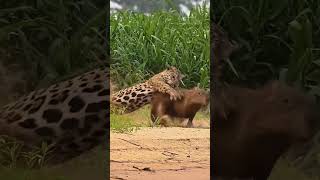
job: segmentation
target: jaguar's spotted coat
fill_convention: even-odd
[[[147,104],[150,104],[151,102],[152,95],[155,91],[164,93],[170,95],[170,99],[174,100],[180,98],[180,93],[175,90],[179,85],[184,76],[177,68],[172,66],[165,70],[155,75],[145,82],[136,85],[119,91],[113,94],[112,95],[111,103],[118,107],[120,107],[123,109],[123,113],[129,113],[134,111],[142,107]]]
[[[53,85],[45,89],[34,91],[22,97],[16,101],[5,106],[0,111],[0,134],[14,137],[24,142],[25,145],[37,145],[45,141],[55,144],[56,152],[61,152],[65,155],[72,154],[71,156],[81,153],[101,143],[106,141],[108,133],[109,123],[109,98],[110,94],[109,87],[109,71],[107,67],[98,68],[69,80]]]

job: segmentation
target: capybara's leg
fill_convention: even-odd
[[[189,118],[187,125],[188,129],[189,128],[193,127],[193,123],[192,122],[194,118],[195,114],[190,117]]]
[[[151,112],[151,119],[153,123],[155,122],[158,117],[156,111],[154,107],[152,105]]]
[[[151,110],[151,119],[153,123],[156,123],[158,121],[159,123],[161,118],[162,120],[162,118],[165,114],[165,109],[162,103],[159,103],[152,105]]]

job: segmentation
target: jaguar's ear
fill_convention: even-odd
[[[173,66],[169,66],[168,65],[167,70],[175,70],[177,69]]]
[[[198,87],[196,86],[191,89],[193,90],[198,90]]]
[[[195,86],[191,89],[196,90],[200,90],[200,83],[198,83],[197,86]]]

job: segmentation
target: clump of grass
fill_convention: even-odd
[[[99,179],[105,179],[110,176],[108,176],[108,162],[109,164],[108,150],[110,149],[103,146],[99,146],[90,152],[82,155],[64,163],[53,166],[44,166],[40,168],[29,168],[22,166],[11,168],[4,166],[0,166],[0,179],[3,180],[72,180],[76,179],[78,180]]]
[[[23,144],[17,141],[12,138],[4,136],[3,135],[0,139],[0,149],[1,147],[0,154],[0,161],[2,166],[5,166],[9,168],[16,168],[18,163],[18,159],[22,156],[22,152],[21,150],[23,146]]]
[[[162,11],[155,12],[149,15],[141,13],[129,12],[118,12],[113,14],[110,19],[111,29],[110,37],[112,61],[111,62],[111,76],[117,79],[118,87],[127,87],[147,79],[152,75],[160,72],[170,65],[178,67],[187,77],[183,80],[187,87],[193,86],[199,83],[201,87],[209,87],[209,62],[210,58],[209,28],[209,12],[207,8],[203,7],[197,7],[193,9],[188,17],[183,16],[175,11],[166,12]]]
[[[54,180],[87,179],[90,177],[92,177],[100,179],[105,176],[105,167],[107,167],[103,161],[107,160],[105,147],[95,149],[96,153],[94,155],[88,154],[80,158],[76,158],[65,163],[50,167],[48,161],[55,157],[55,153],[52,153],[54,149],[53,146],[54,144],[47,145],[46,143],[43,143],[39,146],[25,148],[22,142],[18,141],[13,138],[5,136],[0,136],[0,179],[9,180]],[[91,175],[87,173],[87,169],[91,169]],[[82,173],[77,172],[79,169],[83,169]]]
[[[0,55],[4,64],[18,64],[22,71],[27,71],[28,77],[28,82],[32,82],[31,87],[35,89],[39,84],[44,86],[56,79],[67,74],[71,71],[84,68],[90,64],[96,63],[104,60],[107,53],[106,48],[106,31],[105,20],[108,10],[98,1],[90,2],[82,0],[59,1],[55,2],[51,0],[40,0],[35,2],[26,0],[22,2],[12,1],[3,3],[0,12]]]
[[[139,124],[138,124],[131,118],[125,115],[110,114],[110,127],[111,131],[113,131],[119,133],[125,133],[132,132],[138,129],[139,128]]]
[[[295,1],[268,1],[260,0],[253,2],[249,1],[223,0],[217,0],[214,5],[213,16],[213,21],[221,25],[227,31],[231,38],[237,41],[241,48],[231,57],[232,63],[239,74],[240,79],[234,75],[231,68],[223,74],[226,80],[235,82],[246,83],[252,86],[260,86],[270,79],[279,79],[288,83],[310,91],[314,95],[320,96],[319,82],[320,76],[319,59],[320,55],[318,45],[320,41],[320,35],[319,30],[320,24],[318,20],[320,4],[315,1],[311,2],[305,1],[301,2]]]
[[[27,166],[27,167],[31,168],[32,167],[40,167],[40,168],[44,167],[47,163],[52,157],[51,155],[54,150],[54,144],[47,145],[49,144],[45,143],[46,142],[42,143],[40,147],[33,147],[31,151],[23,152],[23,156],[26,162]]]
[[[52,144],[48,145],[47,143],[43,142],[40,147],[36,146],[26,148],[23,143],[11,137],[5,136],[1,136],[0,139],[0,165],[4,167],[11,168],[24,167],[28,169],[39,168],[40,168],[44,167],[49,159],[50,156],[54,150],[54,144]]]
[[[269,179],[272,180],[288,179],[295,180],[317,180],[320,178],[316,176],[309,176],[305,174],[302,170],[296,167],[292,166],[292,164],[287,160],[283,158],[281,158],[276,165],[273,170],[271,174]]]
[[[163,120],[159,117],[157,117],[153,123],[150,119],[148,126],[151,127],[160,127],[161,125],[161,121]]]

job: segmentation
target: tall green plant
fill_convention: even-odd
[[[6,52],[7,57],[3,56],[3,61],[17,63],[23,65],[27,69],[31,69],[31,78],[35,83],[44,85],[79,68],[84,68],[90,64],[105,60],[106,48],[105,44],[106,38],[106,34],[105,24],[108,10],[101,4],[100,0],[92,1],[83,0],[79,1],[73,0],[69,0],[65,1],[61,0],[39,0],[37,1],[26,1],[22,2],[14,1],[3,3],[4,9],[0,9],[0,48],[1,52]]]
[[[232,63],[240,75],[240,79],[235,76],[230,69],[225,75],[229,81],[244,83],[254,86],[263,85],[267,80],[280,78],[288,83],[307,88],[319,86],[320,77],[319,75],[319,67],[317,64],[319,57],[319,51],[312,46],[320,43],[319,24],[318,18],[320,5],[315,1],[274,0],[259,0],[254,2],[246,0],[242,1],[230,0],[224,1],[218,0],[213,3],[214,11],[213,21],[219,23],[230,34],[231,38],[236,40],[241,46],[240,50],[233,55],[232,59]]]
[[[193,9],[187,18],[175,11],[171,11],[167,12],[163,11],[155,12],[149,15],[141,13],[125,12],[120,12],[116,13],[111,16],[111,53],[112,57],[111,68],[112,77],[120,87],[127,87],[138,82],[148,79],[150,76],[163,70],[169,65],[177,66],[187,77],[183,80],[187,87],[194,86],[199,83],[203,87],[209,87],[209,62],[210,56],[209,52],[210,48],[209,37],[209,11],[204,7],[198,7]]]

